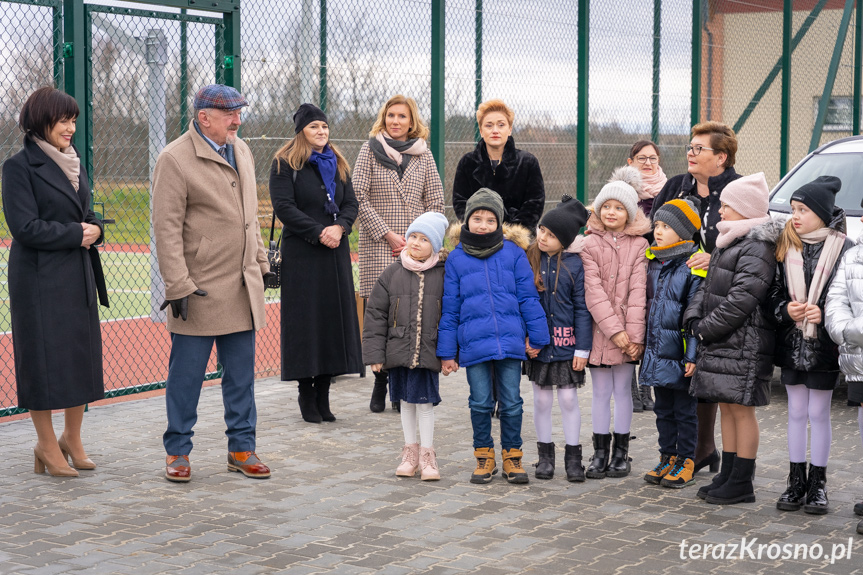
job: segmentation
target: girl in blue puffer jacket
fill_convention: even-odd
[[[535,476],[539,479],[552,479],[555,466],[555,446],[552,440],[552,406],[556,387],[565,439],[565,469],[568,481],[585,482],[585,472],[582,463],[582,447],[579,440],[581,419],[577,391],[585,383],[585,369],[592,345],[592,317],[586,306],[584,291],[584,268],[578,252],[576,236],[590,214],[580,202],[565,194],[560,204],[542,218],[537,231],[537,239],[527,250],[527,256],[534,273],[534,282],[540,294],[540,300],[547,317],[548,330],[553,343],[545,347],[538,356],[525,362],[526,372],[533,385],[534,413],[539,461],[536,465]]]
[[[689,394],[690,379],[695,370],[696,342],[692,335],[683,333],[682,322],[684,312],[698,289],[707,271],[687,267],[687,261],[700,250],[695,243],[682,238],[690,238],[702,227],[698,208],[688,200],[674,199],[661,206],[654,215],[654,242],[647,252],[648,263],[647,284],[647,323],[645,351],[639,375],[640,384],[655,387],[655,403],[654,410],[659,438],[660,462],[643,477],[649,483],[674,488],[682,488],[694,483],[694,462],[697,432],[697,398]]]
[[[522,399],[520,395],[521,363],[525,356],[535,357],[550,340],[545,317],[524,248],[504,238],[502,226],[504,206],[501,196],[483,187],[468,199],[465,212],[466,220],[460,231],[460,244],[451,253],[446,263],[441,319],[439,323],[437,354],[442,360],[442,373],[446,375],[458,369],[459,363],[466,368],[470,392],[469,403],[477,468],[471,477],[471,483],[488,483],[496,472],[491,426],[493,402],[492,379],[496,382],[499,403],[504,475],[510,483],[528,483],[528,477],[521,464]],[[529,231],[513,225],[510,230],[521,235],[522,242],[529,237]]]

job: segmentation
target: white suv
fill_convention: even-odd
[[[863,136],[854,136],[833,141],[821,146],[801,160],[779,183],[770,194],[770,211],[773,218],[787,218],[790,213],[790,197],[797,189],[823,175],[832,175],[841,179],[842,187],[836,198],[836,205],[844,209],[846,213],[847,236],[854,241],[863,231],[863,224],[860,220],[863,210],[860,203],[863,198]]]

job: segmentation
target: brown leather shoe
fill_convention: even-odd
[[[191,478],[191,469],[189,459],[187,455],[168,455],[166,458],[166,464],[165,477],[168,481],[175,482],[189,482]]]
[[[270,469],[264,464],[261,461],[253,451],[248,451],[244,452],[229,452],[228,457],[227,466],[229,471],[241,472],[247,477],[259,479],[265,479],[270,477]]]

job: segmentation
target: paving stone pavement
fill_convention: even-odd
[[[29,420],[0,423],[0,448],[10,459],[0,474],[0,574],[122,574],[127,575],[245,573],[374,573],[397,574],[502,573],[659,574],[683,569],[690,573],[779,574],[810,575],[863,573],[863,536],[857,535],[853,503],[863,498],[863,452],[854,410],[838,395],[833,404],[833,446],[828,475],[831,513],[825,516],[778,512],[774,507],[787,473],[784,391],[776,387],[771,405],[758,411],[762,434],[756,485],[757,503],[720,507],[698,500],[694,492],[712,476],[704,470],[695,486],[676,491],[646,484],[641,477],[657,461],[655,419],[651,412],[634,415],[631,477],[569,484],[562,471],[563,437],[555,414],[558,467],[554,480],[531,480],[528,486],[508,485],[498,474],[490,485],[476,486],[467,481],[474,466],[464,370],[441,380],[442,403],[436,410],[436,446],[443,480],[430,482],[393,476],[403,441],[398,413],[373,414],[367,409],[372,378],[340,377],[332,386],[332,404],[339,421],[317,425],[304,423],[298,415],[295,385],[270,379],[258,380],[258,454],[274,469],[271,480],[253,480],[227,471],[220,387],[203,389],[192,457],[193,481],[175,485],[163,480],[164,397],[91,408],[85,417],[84,440],[98,469],[71,480],[33,474],[31,446],[36,438]],[[529,383],[523,381],[524,413],[525,467],[537,459]],[[579,392],[585,458],[590,454],[590,383]],[[732,547],[758,538],[746,552]],[[826,556],[815,560],[808,553],[818,553],[819,544]],[[54,425],[60,430],[63,416],[57,414]]]

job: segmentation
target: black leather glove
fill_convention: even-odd
[[[270,286],[271,282],[272,281],[273,281],[277,278],[277,274],[271,271],[266,272],[268,273],[263,274],[263,280],[265,288]]]
[[[188,296],[186,296],[177,300],[165,300],[160,307],[160,311],[165,310],[170,304],[172,312],[174,318],[180,317],[183,321],[187,321],[188,311]],[[192,295],[196,295],[202,297],[207,295],[206,291],[197,288]]]

